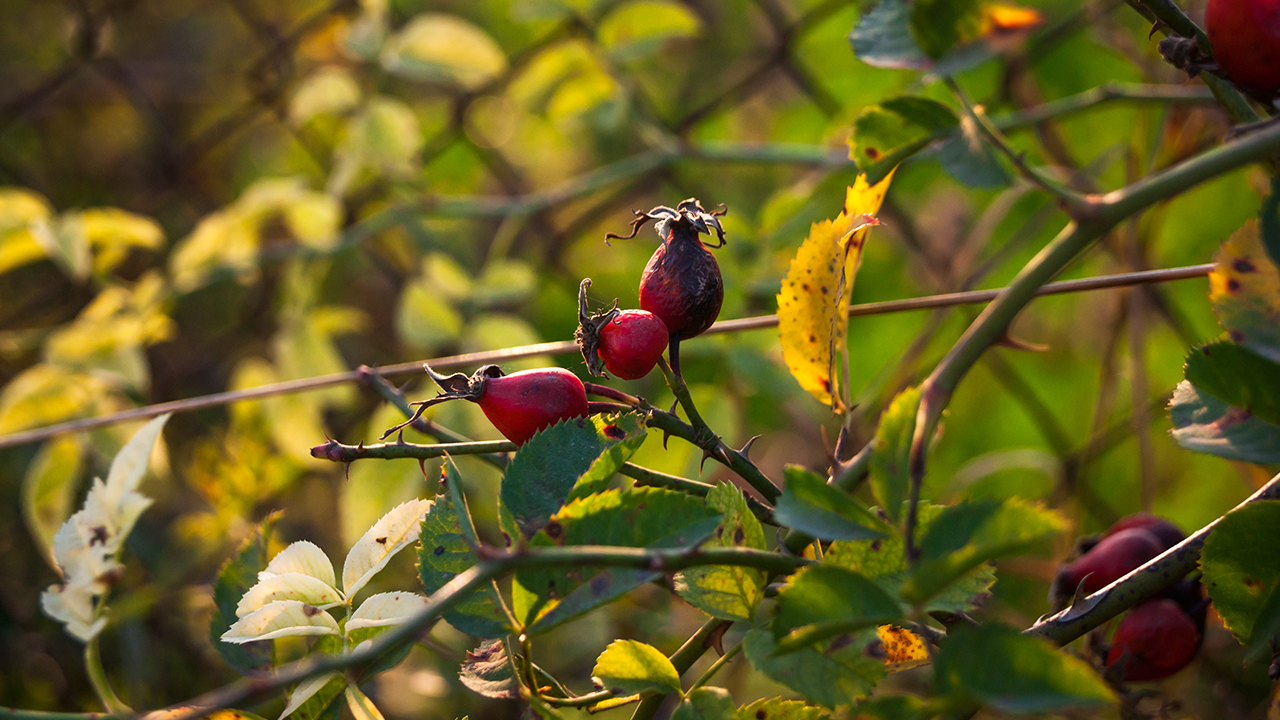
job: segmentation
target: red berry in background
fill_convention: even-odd
[[[1135,513],[1124,517],[1111,526],[1103,536],[1109,537],[1125,530],[1134,529],[1143,529],[1155,536],[1162,543],[1164,551],[1181,542],[1186,537],[1180,528],[1167,519],[1148,513]]]
[[[490,378],[482,394],[477,401],[482,411],[500,433],[517,445],[522,445],[539,431],[564,420],[588,415],[588,403],[583,383],[573,373],[561,368],[545,368],[521,371],[500,377]]]
[[[1142,528],[1132,528],[1117,532],[1104,538],[1076,560],[1061,567],[1051,586],[1050,597],[1055,605],[1066,605],[1070,600],[1082,582],[1085,594],[1092,594],[1144,564],[1164,551],[1162,543],[1155,535]]]
[[[1175,601],[1164,598],[1157,598],[1143,602],[1129,611],[1121,621],[1113,638],[1106,662],[1108,669],[1129,681],[1149,681],[1168,677],[1184,667],[1194,658],[1200,643],[1200,632],[1195,623]]]
[[[1205,13],[1205,29],[1212,45],[1215,60],[1224,73],[1236,84],[1255,91],[1268,92],[1280,89],[1280,0],[1209,0]]]
[[[646,310],[626,310],[617,313],[605,324],[599,328],[599,345],[597,351],[607,370],[615,376],[623,379],[632,380],[642,378],[652,370],[666,349],[668,342],[668,329],[661,319]]]

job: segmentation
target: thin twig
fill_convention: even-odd
[[[316,390],[335,385],[366,380],[372,376],[384,378],[422,373],[423,360],[283,382],[151,405],[101,416],[68,421],[0,437],[0,448],[23,445],[70,432],[80,432],[129,421],[148,419],[166,413],[179,413],[279,395]],[[1204,264],[1157,270],[1118,274],[1050,283],[1039,288],[1033,296],[1070,293],[1143,284],[1165,282],[1206,276],[1215,265]],[[850,318],[991,302],[1008,288],[940,294],[916,298],[851,305],[848,310]],[[573,341],[558,341],[436,358],[424,361],[437,369],[469,368],[502,361],[550,355],[576,354],[579,348]],[[777,327],[778,315],[763,315],[716,322],[704,335]]]

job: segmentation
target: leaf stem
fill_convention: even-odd
[[[84,654],[84,661],[87,675],[91,685],[99,699],[110,714],[119,717],[131,717],[135,715],[134,711],[117,696],[110,685],[102,662],[98,643],[99,637],[95,635],[85,643]]]
[[[675,415],[650,406],[648,424],[682,438],[701,448],[707,457],[711,457],[732,470],[745,480],[770,503],[774,503],[781,493],[777,486],[743,453],[727,446],[706,423],[696,409],[684,379],[672,371],[666,360],[660,358],[658,364],[670,389],[689,418],[689,425],[684,423]]]
[[[743,650],[743,644],[739,643],[728,650],[711,665],[686,691],[686,695],[697,689],[702,687],[712,679],[716,673],[720,670],[730,661]]]

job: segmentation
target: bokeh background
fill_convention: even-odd
[[[632,211],[693,197],[727,207],[728,245],[716,253],[728,286],[722,319],[774,312],[780,279],[811,222],[836,215],[858,168],[847,160],[850,125],[863,108],[908,91],[951,103],[946,88],[915,71],[874,69],[853,57],[848,36],[866,7],[846,0],[546,0],[518,1],[5,0],[0,11],[0,369],[0,435],[71,418],[354,368],[572,338],[579,279],[592,277],[592,302],[636,307],[636,282],[657,237],[603,243],[604,232],[626,230]],[[1220,334],[1200,279],[1037,300],[1018,321],[1014,335],[1047,351],[992,350],[959,388],[929,469],[928,497],[1018,496],[1046,501],[1090,533],[1137,509],[1154,510],[1193,530],[1230,508],[1270,474],[1177,448],[1164,409],[1189,346]],[[130,539],[129,573],[112,600],[118,622],[104,639],[106,662],[124,698],[138,708],[162,707],[233,679],[208,640],[209,585],[219,565],[265,513],[284,508],[279,540],[312,539],[336,559],[390,505],[432,491],[416,461],[356,463],[348,474],[306,452],[327,435],[349,442],[375,438],[399,416],[368,388],[343,385],[175,416],[144,491],[159,499]],[[47,561],[49,538],[137,424],[107,428],[0,451],[0,704],[41,709],[96,710],[75,641],[39,612],[38,592],[58,579]],[[978,189],[950,177],[928,152],[899,169],[851,296],[857,303],[1003,285],[1065,222],[1050,200],[1020,184]],[[958,80],[992,114],[1023,109],[1112,82],[1189,84],[1158,58],[1144,21],[1122,2],[1031,1],[1045,21]],[[686,376],[707,421],[734,446],[762,433],[751,454],[772,478],[789,462],[824,470],[838,423],[787,374],[773,329],[698,338],[682,345]],[[1210,104],[1114,102],[1010,133],[1034,162],[1063,168],[1086,187],[1116,188],[1221,141],[1230,121]],[[1258,208],[1266,177],[1245,169],[1208,183],[1117,228],[1070,276],[1199,264]],[[928,372],[978,311],[978,307],[855,318],[850,323],[851,372],[858,406],[857,440],[867,440],[887,399]],[[700,614],[654,586],[549,636],[534,658],[584,692],[594,658],[612,637],[640,637],[669,652],[701,622]],[[455,668],[472,641],[446,626],[369,690],[388,717],[515,717],[515,703],[481,700],[458,685]],[[1265,715],[1265,667],[1242,667],[1239,647],[1214,625],[1201,660],[1164,685],[1191,716],[1238,718]],[[1056,557],[1005,562],[985,614],[1024,626],[1047,610],[1046,585],[1074,537],[1062,537]],[[653,436],[632,460],[663,471],[711,480],[733,479],[688,447]],[[479,521],[492,523],[497,472],[467,458],[459,463]],[[458,402],[433,411],[436,421],[475,438],[498,437],[473,406]],[[780,693],[737,660],[722,677],[740,703]],[[417,585],[407,552],[378,586],[404,590]],[[664,404],[669,399],[659,377],[612,384]],[[512,361],[507,370],[557,363],[586,376],[579,356]],[[434,390],[415,378],[405,392],[418,398]],[[918,686],[924,676],[906,672],[890,682]]]

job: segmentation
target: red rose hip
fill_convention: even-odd
[[[1106,665],[1126,681],[1149,681],[1169,677],[1184,667],[1194,658],[1200,644],[1200,632],[1195,623],[1175,601],[1165,598],[1156,598],[1141,603],[1128,612],[1120,623],[1107,656]]]
[[[1215,59],[1222,70],[1233,82],[1247,89],[1263,92],[1270,92],[1280,89],[1280,0],[1209,0],[1205,12],[1205,29],[1212,45]]]
[[[479,369],[470,377],[457,373],[447,376],[435,372],[428,366],[424,366],[427,373],[441,388],[442,392],[430,400],[412,403],[420,407],[411,419],[385,432],[383,438],[414,422],[427,407],[450,400],[465,399],[477,403],[486,416],[505,438],[520,446],[541,430],[562,421],[589,415],[589,408],[584,385],[574,374],[561,368],[545,368],[521,371],[506,376],[496,365],[488,365]]]
[[[1156,536],[1142,528],[1130,528],[1104,538],[1078,559],[1061,567],[1051,586],[1050,597],[1055,604],[1066,605],[1082,582],[1085,594],[1092,594],[1132,571],[1163,552],[1165,548]]]
[[[668,342],[668,329],[661,319],[646,310],[626,310],[617,313],[605,324],[599,328],[599,345],[597,352],[609,372],[622,379],[631,380],[642,378],[652,370],[666,349]]]

